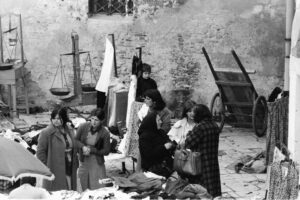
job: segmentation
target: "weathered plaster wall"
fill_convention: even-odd
[[[136,17],[124,17],[117,15],[111,16],[99,15],[88,18],[87,13],[88,0],[0,0],[0,15],[9,12],[21,12],[23,17],[24,43],[26,56],[29,61],[26,66],[31,73],[30,80],[30,95],[32,103],[46,106],[46,101],[56,99],[48,92],[59,60],[59,54],[71,51],[71,44],[70,33],[75,30],[80,36],[80,48],[91,51],[93,66],[100,71],[103,58],[105,36],[110,33],[114,33],[116,42],[118,70],[124,80],[128,82],[131,65],[131,58],[136,51],[135,47],[143,45],[143,61],[153,65],[153,76],[157,81],[160,89],[166,98],[170,98],[167,91],[174,89],[193,89],[193,99],[199,102],[209,103],[212,96],[217,89],[201,49],[204,46],[208,52],[215,68],[237,67],[229,50],[235,49],[246,69],[256,70],[256,75],[249,75],[259,94],[268,95],[274,86],[283,86],[284,53],[285,3],[281,0],[192,0],[162,1],[138,0]],[[67,73],[72,71],[70,66]],[[69,80],[72,75],[68,75]]]

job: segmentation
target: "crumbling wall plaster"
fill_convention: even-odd
[[[134,16],[107,15],[95,15],[87,18],[88,0],[48,0],[0,0],[0,14],[5,14],[9,12],[20,12],[23,18],[24,44],[25,53],[28,60],[26,67],[31,73],[29,80],[31,103],[46,106],[47,100],[58,100],[49,91],[59,59],[59,54],[71,51],[71,32],[76,31],[79,35],[80,49],[91,51],[93,66],[100,74],[103,59],[105,36],[114,32],[117,54],[118,73],[123,80],[128,84],[131,65],[131,57],[137,52],[135,48],[143,45],[143,61],[153,65],[153,77],[157,80],[159,88],[167,99],[174,98],[168,94],[170,90],[185,89],[193,91],[193,99],[201,103],[209,104],[212,95],[218,90],[201,50],[203,46],[207,49],[215,68],[238,67],[230,53],[231,49],[235,50],[247,70],[255,70],[256,74],[250,76],[259,94],[267,96],[274,87],[283,85],[284,54],[285,2],[278,0],[187,0],[166,1],[144,0],[136,0],[137,9]],[[72,77],[72,69],[70,65],[66,71],[70,84]],[[65,60],[66,66],[71,60]]]

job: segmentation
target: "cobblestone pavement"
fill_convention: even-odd
[[[233,128],[229,126],[225,126],[220,136],[219,151],[219,159],[221,176],[222,190],[222,197],[218,199],[263,199],[265,195],[265,188],[266,174],[249,174],[244,172],[236,173],[232,167],[229,167],[241,157],[247,155],[254,156],[265,149],[266,145],[266,138],[264,137],[258,138],[251,129]],[[122,162],[125,162],[126,169],[132,174],[133,163],[131,158],[125,157],[121,154],[111,153],[106,158],[106,167],[108,176],[124,176],[127,174],[120,174],[122,171]],[[23,126],[34,124],[37,122],[42,123],[49,123],[49,113],[39,115],[19,116],[24,121],[25,125]],[[22,122],[18,123],[22,126]]]

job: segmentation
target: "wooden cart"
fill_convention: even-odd
[[[268,111],[267,104],[266,100],[264,96],[258,96],[258,95],[246,71],[237,55],[233,49],[231,52],[241,71],[227,70],[215,70],[213,67],[209,57],[204,47],[203,46],[202,50],[204,54],[214,78],[219,90],[212,98],[210,108],[213,115],[213,119],[216,121],[222,131],[225,122],[233,126],[238,127],[253,128],[256,135],[260,137],[264,135],[267,127],[267,119]]]

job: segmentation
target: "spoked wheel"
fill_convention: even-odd
[[[256,100],[253,107],[252,116],[252,123],[255,134],[259,137],[261,137],[265,134],[267,127],[267,123],[268,109],[266,100],[264,96],[259,96]]]
[[[216,93],[213,97],[211,101],[210,108],[211,113],[213,118],[213,121],[215,121],[219,127],[220,128],[220,132],[222,131],[225,121],[225,107],[221,98],[220,94],[218,93]]]

